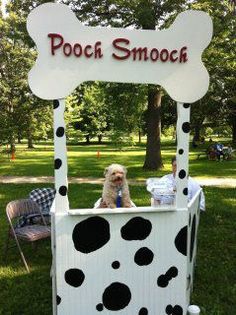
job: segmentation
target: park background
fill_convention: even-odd
[[[80,20],[86,25],[136,28],[141,29],[161,29],[170,26],[178,13],[190,8],[202,10],[210,14],[213,20],[214,32],[212,42],[203,54],[203,60],[209,72],[211,81],[208,93],[191,107],[190,175],[201,180],[223,179],[220,186],[204,186],[207,210],[201,217],[198,244],[198,254],[192,302],[201,306],[203,315],[223,315],[234,314],[236,310],[235,239],[235,212],[236,202],[235,185],[231,179],[236,179],[236,158],[233,153],[231,160],[219,162],[207,160],[206,152],[211,140],[236,148],[235,33],[236,12],[234,0],[168,1],[134,0],[74,1],[57,1],[69,4]],[[24,251],[31,268],[31,274],[26,273],[16,248],[10,250],[6,262],[3,251],[7,234],[6,205],[10,200],[26,198],[33,188],[54,186],[48,176],[53,176],[54,168],[53,137],[53,102],[40,100],[30,92],[27,81],[27,74],[36,60],[36,49],[26,30],[26,17],[33,7],[49,1],[11,0],[0,13],[0,181],[0,246],[1,250],[0,265],[0,315],[51,314],[51,281],[49,276],[51,260],[50,241],[39,243],[37,251],[29,246],[24,246]],[[161,87],[152,85],[121,84],[98,82],[86,82],[76,89],[72,95],[67,98],[65,117],[67,125],[68,175],[73,183],[73,178],[81,179],[80,184],[70,183],[69,188],[70,208],[89,208],[101,196],[102,184],[96,184],[96,179],[102,178],[105,167],[114,162],[127,166],[132,200],[139,206],[150,205],[150,198],[145,186],[145,180],[149,177],[159,177],[171,171],[170,161],[176,150],[176,105]],[[46,178],[46,183],[37,183],[42,181],[42,176]]]

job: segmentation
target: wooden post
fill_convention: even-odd
[[[176,182],[177,188],[176,201],[176,205],[177,209],[182,209],[187,208],[188,200],[188,176],[189,162],[188,158],[189,152],[189,146],[190,124],[190,104],[183,103],[177,102],[177,111],[178,115],[177,124],[177,148],[176,155],[177,163]]]

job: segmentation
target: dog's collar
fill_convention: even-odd
[[[118,188],[117,191],[116,206],[118,208],[122,207],[122,189],[123,187],[122,186]]]

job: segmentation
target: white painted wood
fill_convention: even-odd
[[[176,133],[177,131],[177,148],[176,155],[177,163],[176,182],[177,188],[176,186],[177,191],[176,198],[176,209],[187,209],[188,197],[188,175],[189,163],[188,159],[189,151],[189,145],[190,123],[190,107],[186,104],[181,103],[177,102],[177,111],[178,115]]]
[[[180,102],[191,103],[201,98],[207,91],[209,83],[209,76],[201,60],[201,54],[208,45],[212,36],[212,20],[205,12],[191,10],[180,13],[170,28],[161,31],[151,30],[133,30],[116,28],[86,27],[81,24],[68,6],[62,4],[46,3],[35,8],[29,15],[27,21],[27,28],[30,35],[36,43],[38,51],[38,58],[35,65],[29,74],[29,85],[34,94],[44,99],[57,99],[66,97],[80,84],[85,81],[94,80],[117,82],[148,83],[162,85],[172,99]],[[141,56],[139,61],[139,52],[133,56],[133,48],[141,49]],[[60,35],[62,37],[47,37],[51,33]],[[114,58],[114,55],[126,59],[121,60]],[[113,42],[123,38],[122,42]],[[97,52],[101,48],[101,53]]]
[[[193,291],[194,273],[196,263],[197,247],[197,240],[198,230],[200,219],[200,200],[201,188],[195,195],[188,205],[188,213],[189,217],[188,224],[188,259],[187,276],[188,282],[187,286],[189,297],[189,303],[190,301],[190,296],[192,289]],[[192,237],[194,241],[193,244],[193,249],[192,246]]]
[[[66,138],[66,128],[64,119],[65,103],[65,99],[61,99],[56,101],[57,105],[54,105],[54,155],[55,165],[57,161],[59,166],[59,167],[55,169],[55,185],[56,191],[55,206],[56,212],[67,212],[69,209],[69,205],[67,193],[68,187],[67,173],[68,173],[67,159]]]
[[[126,315],[131,315],[138,314],[141,307],[146,307],[149,315],[161,315],[166,314],[165,310],[168,305],[174,306],[179,305],[183,310],[183,315],[186,315],[187,309],[186,281],[187,257],[179,252],[176,248],[174,243],[177,233],[187,224],[188,218],[188,212],[184,211],[169,211],[171,212],[153,213],[134,213],[104,214],[98,216],[108,220],[110,227],[110,233],[111,237],[109,242],[99,250],[86,254],[80,252],[75,249],[72,239],[72,232],[76,224],[95,215],[85,216],[67,215],[63,213],[56,213],[56,228],[57,250],[56,254],[57,274],[57,282],[58,294],[61,298],[61,302],[58,306],[58,315],[75,315],[79,314],[88,315],[100,314],[96,309],[97,304],[102,303],[102,296],[105,288],[113,282],[118,282],[126,284],[130,289],[132,295],[131,300],[127,307],[118,311],[110,311],[104,307],[102,314],[109,315],[113,314]],[[145,240],[128,241],[124,240],[121,236],[120,230],[130,219],[137,216],[149,220],[152,224],[152,230],[149,236]],[[76,288],[67,284],[65,280],[65,272],[71,268],[78,268],[84,272],[85,279],[82,285]],[[134,257],[137,250],[142,247],[148,247],[154,254],[154,258],[151,264],[146,266],[138,266],[134,261]],[[166,273],[169,268],[174,266],[178,269],[178,274],[176,278],[170,279],[169,284],[165,287],[158,287],[157,280],[159,276]],[[115,261],[120,261],[120,268],[116,270],[110,265]]]

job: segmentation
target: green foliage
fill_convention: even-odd
[[[133,138],[132,135],[131,135],[119,130],[113,131],[109,138],[114,146],[116,148],[121,151],[122,149],[123,151],[125,147],[129,146],[129,147],[134,145],[135,143]]]
[[[217,126],[224,124],[228,124],[232,125],[233,120],[236,120],[235,98],[236,92],[235,86],[236,64],[235,60],[236,48],[236,41],[235,37],[236,25],[236,16],[232,11],[230,1],[224,0],[220,1],[208,0],[199,0],[197,1],[193,1],[191,8],[207,12],[213,20],[214,34],[211,42],[209,46],[205,51],[203,55],[203,60],[210,74],[210,85],[209,90],[205,97],[192,106],[192,111],[191,118],[193,125],[201,125],[205,117],[206,117]]]
[[[32,66],[35,58],[35,51],[29,48],[25,40],[26,30],[21,26],[26,23],[24,17],[14,12],[16,1],[8,4],[8,14],[6,18],[0,18],[0,30],[1,34],[0,51],[0,124],[1,130],[0,137],[0,141],[10,143],[13,147],[17,139],[27,138],[32,145],[32,139],[47,138],[52,129],[52,122],[50,118],[50,110],[48,106],[48,102],[43,102],[32,95],[27,82],[28,73]]]
[[[101,139],[104,134],[104,132],[108,130],[109,118],[108,112],[108,108],[105,102],[104,90],[101,83],[96,82],[88,84],[83,86],[83,96],[81,100],[80,107],[80,113],[79,118],[76,122],[75,127],[81,131],[89,143],[91,138],[96,136]]]

